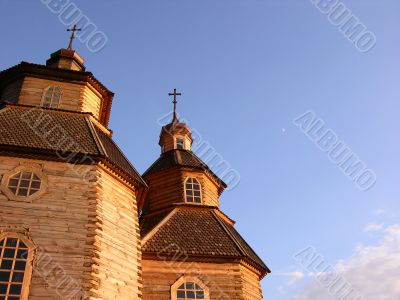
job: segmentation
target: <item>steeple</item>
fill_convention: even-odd
[[[171,123],[168,124],[162,127],[159,144],[162,149],[162,153],[167,152],[171,150],[177,149],[186,150],[190,150],[193,142],[192,137],[192,133],[189,127],[185,123],[181,123],[178,118],[177,109],[177,96],[181,96],[183,94],[179,93],[175,90],[167,95],[172,96],[174,99],[172,103],[174,104],[173,117]]]
[[[51,54],[45,65],[27,62],[23,62],[11,68],[0,72],[0,103],[10,102],[12,103],[33,106],[40,106],[44,108],[67,110],[72,112],[89,113],[103,125],[105,132],[111,135],[111,131],[107,129],[113,97],[113,93],[95,77],[93,73],[85,71],[84,60],[73,48],[73,43],[76,32],[81,30],[75,26],[70,31],[69,43],[68,48],[63,48]]]
[[[75,32],[80,31],[82,30],[79,27],[78,29],[76,23],[71,29],[67,29],[68,32],[72,32],[71,35],[69,44],[68,49],[69,50],[73,50],[72,45],[73,45],[73,41],[75,38]]]
[[[143,177],[151,188],[147,195],[147,202],[138,204],[144,214],[157,212],[170,206],[179,204],[218,207],[219,205],[219,198],[221,194],[227,186],[192,150],[192,132],[188,126],[179,120],[176,110],[176,97],[180,94],[174,89],[173,93],[169,93],[170,96],[174,96],[174,113],[170,123],[162,127],[159,144],[162,148],[162,152],[160,156],[146,171],[143,175]]]
[[[176,88],[175,87],[173,93],[169,93],[169,96],[174,96],[173,105],[174,103],[173,118],[172,123],[178,123],[179,121],[177,117],[177,102],[178,104],[177,100],[177,96],[181,96],[182,94],[177,92]]]
[[[143,280],[144,284],[143,299],[246,299],[262,300],[262,295],[259,281],[270,272],[268,268],[234,228],[234,221],[220,210],[220,196],[227,186],[191,149],[192,141],[192,133],[189,127],[178,118],[176,97],[181,94],[175,90],[169,95],[174,97],[174,110],[171,122],[162,128],[160,142],[163,150],[160,156],[146,171],[142,176],[149,188],[139,206],[142,214],[140,219]],[[217,274],[218,280],[209,279],[212,274]],[[206,283],[196,279],[208,278]],[[160,295],[160,285],[165,293]],[[226,282],[233,282],[227,288]],[[185,291],[186,286],[190,287],[190,291]],[[219,291],[225,292],[222,298]],[[167,262],[170,268],[164,267]],[[229,268],[233,272],[226,272]],[[217,287],[219,292],[214,292]],[[195,262],[196,268],[192,267]]]
[[[75,38],[75,33],[82,30],[75,25],[71,29],[67,29],[68,32],[71,32],[71,35],[68,47],[67,49],[61,49],[51,54],[51,58],[47,60],[46,65],[52,67],[72,70],[79,71],[85,71],[84,60],[77,52],[73,50],[73,42]]]

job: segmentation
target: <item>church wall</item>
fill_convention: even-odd
[[[215,300],[242,300],[246,299],[242,291],[242,274],[239,264],[229,263],[220,264],[189,262],[171,262],[165,261],[143,260],[142,264],[143,272],[143,300],[171,300],[171,286],[182,276],[194,277],[200,279],[210,290],[210,299]]]
[[[173,135],[166,130],[165,129],[165,133],[161,136],[160,143],[161,144],[164,146],[164,152],[166,152],[176,148],[175,145],[175,140]]]
[[[170,132],[164,129],[164,133],[163,131],[162,134],[160,141],[161,145],[164,147],[163,152],[166,152],[171,150],[176,149],[175,140],[179,138],[184,140],[184,148],[188,151],[191,147],[192,141],[189,137],[188,135],[182,134],[178,134]]]
[[[29,77],[25,77],[22,87],[22,90],[20,95],[19,104],[31,105],[36,106],[41,105],[43,94],[46,88],[50,86],[58,86],[63,90],[59,107],[61,109],[84,112],[90,112],[99,120],[101,104],[103,100],[102,96],[98,93],[88,84],[73,82],[67,82]]]
[[[59,107],[60,109],[80,111],[79,106],[80,108],[82,102],[81,97],[83,87],[82,84],[51,80],[32,77],[25,77],[19,101],[18,103],[21,104],[37,106],[41,105],[42,101],[43,94],[46,88],[50,86],[59,86],[62,90],[62,94],[60,103]]]
[[[95,230],[96,234],[95,241],[96,252],[93,273],[95,285],[94,290],[94,295],[96,299],[140,299],[141,295],[141,251],[137,210],[137,206],[133,189],[129,188],[103,170],[98,173],[99,184],[98,185],[98,197],[96,201],[96,210],[97,220]]]
[[[182,187],[183,185],[183,178],[178,175],[180,171],[176,169],[171,169],[147,177],[145,178],[150,188],[147,195],[147,199],[145,201],[145,210],[153,211],[165,207],[169,206],[174,203],[182,203],[184,196]]]
[[[263,299],[261,286],[260,283],[260,274],[251,270],[244,266],[242,265],[240,266],[242,279],[243,284],[242,289],[244,293],[244,299],[249,300],[258,300]]]
[[[29,300],[71,299],[80,300],[88,296],[92,299],[102,299],[106,300],[117,299],[132,300],[141,299],[141,281],[140,262],[141,256],[138,220],[134,190],[111,176],[99,166],[73,165],[68,163],[34,160],[0,156],[0,177],[7,176],[18,166],[33,167],[41,171],[43,175],[42,182],[45,186],[44,193],[32,201],[9,200],[4,192],[0,192],[0,234],[6,232],[14,232],[27,235],[37,248],[30,287]]]
[[[82,180],[82,175],[94,174],[96,166],[79,166],[79,170],[71,164],[0,156],[0,176],[3,177],[8,172],[19,166],[32,166],[41,170],[45,177],[42,182],[46,184],[45,192],[40,197],[29,202],[23,201],[10,201],[2,191],[0,195],[0,232],[16,232],[27,235],[37,247],[31,283],[29,300],[60,299],[80,299],[82,282],[90,282],[91,267],[93,248],[93,235],[88,233],[88,229],[95,220],[95,216],[90,214],[88,209],[96,197],[95,182],[87,182]]]
[[[195,172],[192,170],[188,171],[184,171],[182,175],[182,179],[184,180],[188,177],[195,177],[200,181],[202,188],[202,196],[203,204],[205,205],[214,206],[218,206],[219,204],[219,195],[217,186],[213,183],[211,179],[203,172]]]
[[[93,113],[94,117],[98,119],[100,115],[101,111],[101,104],[103,100],[102,96],[89,86],[91,85],[87,85],[83,87],[82,104],[81,112],[82,111],[89,112]]]
[[[154,211],[171,205],[175,203],[181,203],[185,202],[184,195],[184,186],[185,180],[189,177],[194,177],[198,179],[202,187],[202,195],[203,205],[218,206],[219,204],[219,196],[217,187],[204,173],[192,171],[183,171],[175,168],[154,174],[145,178],[150,188],[145,201],[147,206],[149,204],[149,211]]]
[[[21,89],[22,84],[23,80],[21,79],[17,80],[16,80],[8,84],[2,91],[0,97],[0,103],[5,101],[13,103],[17,102]]]

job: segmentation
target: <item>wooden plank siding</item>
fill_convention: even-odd
[[[189,177],[197,178],[201,184],[202,188],[202,197],[203,205],[215,206],[219,206],[219,192],[218,187],[205,173],[181,168],[174,168],[150,175],[145,178],[150,188],[148,192],[145,207],[145,212],[153,212],[177,203],[185,203],[185,180]]]
[[[15,232],[25,234],[36,245],[38,250],[35,254],[29,300],[71,299],[75,300],[86,299],[122,299],[132,300],[141,299],[141,255],[135,192],[133,188],[123,183],[99,165],[79,166],[79,174],[73,164],[0,156],[0,176],[2,177],[18,166],[31,165],[41,169],[46,176],[47,186],[45,193],[31,202],[12,201],[0,192],[0,234],[6,232]],[[90,174],[90,180],[82,180],[82,174]]]
[[[16,103],[18,100],[22,85],[23,81],[22,79],[19,79],[9,83],[2,89],[0,97],[0,103],[5,102],[7,102]]]
[[[246,267],[242,265],[240,266],[241,272],[243,286],[242,284],[244,299],[249,300],[256,300],[263,299],[262,291],[260,283],[260,276],[259,272],[257,272]]]
[[[135,190],[124,185],[115,178],[103,170],[98,173],[98,194],[96,210],[97,221],[96,226],[95,246],[98,252],[98,256],[96,256],[93,272],[98,285],[95,297],[97,299],[141,299],[141,246],[136,202],[135,195]]]
[[[171,287],[177,280],[183,276],[199,278],[209,289],[210,295],[210,299],[215,300],[259,300],[263,299],[258,275],[239,263],[220,263],[188,262],[143,260],[142,264],[143,272],[143,300],[171,300]]]
[[[143,272],[143,300],[171,300],[171,286],[182,276],[189,276],[199,278],[209,289],[210,295],[210,299],[221,300],[237,300],[244,299],[241,288],[242,284],[242,278],[239,266],[238,264],[216,264],[208,263],[186,262],[154,261],[152,260],[143,260],[142,264]]]
[[[25,77],[22,86],[20,96],[18,103],[28,105],[38,106],[42,104],[42,99],[45,89],[50,86],[57,86],[61,88],[62,92],[60,104],[58,108],[68,110],[82,112],[89,112],[93,114],[95,118],[99,119],[100,115],[100,110],[103,98],[93,87],[86,83],[80,82],[68,82],[45,79],[33,77]]]

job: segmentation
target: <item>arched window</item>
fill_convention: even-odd
[[[185,184],[185,196],[186,202],[191,203],[202,203],[201,190],[201,186],[199,181],[195,178],[187,178]]]
[[[25,300],[28,298],[29,290],[29,285],[32,271],[33,245],[30,241],[18,234],[10,233],[6,234],[0,235],[0,299],[9,300]]]
[[[174,300],[198,299],[209,299],[209,293],[208,289],[204,283],[197,278],[187,277],[183,276],[171,287],[171,299]]]
[[[42,99],[42,107],[58,108],[60,103],[62,93],[61,92],[61,88],[56,86],[48,86],[44,91]]]

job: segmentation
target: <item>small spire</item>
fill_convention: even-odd
[[[174,98],[173,102],[172,102],[174,105],[174,110],[172,123],[178,123],[179,121],[178,119],[176,109],[177,111],[177,96],[181,96],[182,94],[177,92],[176,87],[173,92],[168,94],[169,96],[173,96]]]
[[[68,50],[72,50],[73,41],[75,38],[75,32],[80,31],[82,30],[79,27],[78,29],[76,23],[71,29],[67,29],[68,32],[73,32],[71,33],[70,42],[68,48]]]

